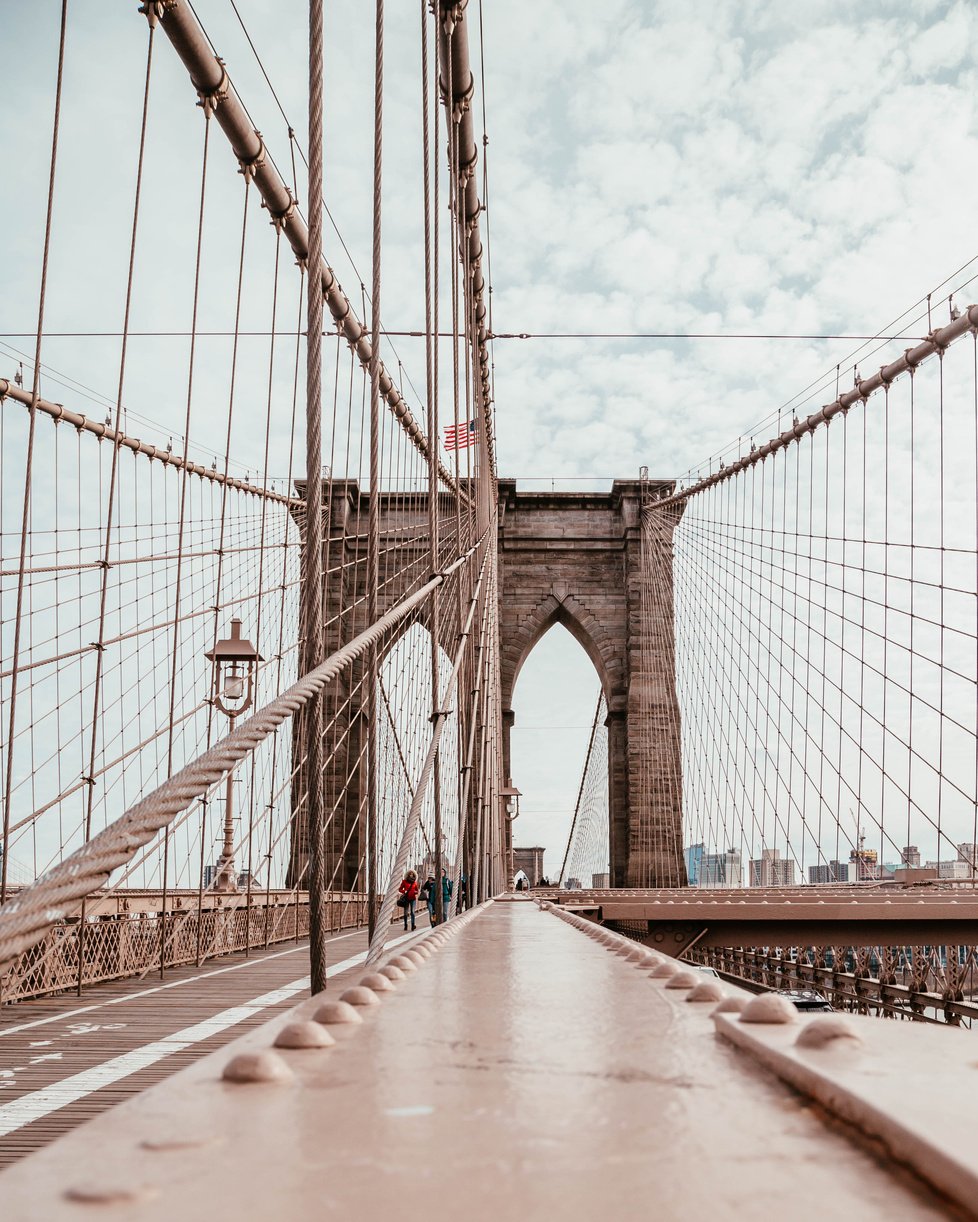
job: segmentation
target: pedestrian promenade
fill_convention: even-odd
[[[162,981],[157,974],[90,987],[81,998],[69,993],[0,1009],[0,1169],[100,1113],[142,1091],[294,1005],[309,991],[307,939],[294,944],[210,961],[203,967],[187,966],[168,970]],[[340,932],[329,939],[331,974],[341,984],[361,968],[366,949],[366,930]],[[391,929],[390,945],[403,935],[399,925]]]

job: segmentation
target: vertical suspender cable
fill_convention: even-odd
[[[303,673],[309,673],[322,659],[322,471],[321,448],[322,414],[322,339],[323,293],[320,275],[307,276],[306,475],[306,533],[302,575]],[[309,850],[310,960],[311,988],[314,994],[326,987],[325,863],[323,838],[322,719],[322,697],[317,694],[306,707],[303,737],[306,755],[306,792]],[[308,180],[309,266],[318,270],[322,261],[323,137],[323,0],[309,0],[309,163]]]
[[[0,860],[0,903],[5,902],[7,893],[14,743],[27,541],[29,531],[32,485],[32,466],[37,402],[40,396],[41,350],[52,222],[64,65],[67,10],[67,0],[62,1],[57,78],[42,266],[32,396],[29,419],[24,495],[12,657],[3,818],[2,856]]]
[[[155,29],[156,25],[155,10],[148,10],[149,30],[129,255],[117,399],[114,412],[114,433],[102,555],[95,667],[92,690],[92,718],[85,807],[84,841],[90,840],[95,794],[95,763],[98,745],[98,724],[105,667],[105,629],[110,568],[109,560],[113,541],[113,520],[115,515],[120,451],[119,439],[122,429],[123,403],[133,291],[136,249],[145,152]],[[78,960],[77,993],[81,994],[84,972],[86,915],[83,901],[78,924]],[[161,973],[166,925],[166,868],[168,839],[164,837],[164,872],[160,927]]]
[[[438,432],[438,406],[435,391],[434,361],[430,178],[431,163],[430,144],[427,3],[421,0],[421,40],[422,62],[421,80],[422,98],[424,248],[425,252],[425,326],[427,418],[427,432],[431,443],[428,455],[428,522],[431,573],[440,570],[439,551],[438,480],[437,450]],[[430,620],[431,654],[431,713],[433,718],[438,713],[440,653],[439,593],[437,586],[431,596]],[[436,913],[441,899],[441,870],[442,820],[440,782],[441,758],[436,753],[433,778],[436,897]],[[455,856],[460,856],[461,846],[459,842]]]
[[[384,0],[376,0],[373,220],[371,350],[369,365],[370,387],[370,417],[369,490],[367,566],[367,618],[370,625],[376,622],[378,615],[381,436],[380,431],[380,398],[381,268],[383,73]],[[366,679],[367,688],[366,697],[368,743],[367,762],[367,856],[368,928],[370,939],[374,937],[377,888],[377,775],[376,706],[378,663],[378,648],[372,644],[369,654]]]

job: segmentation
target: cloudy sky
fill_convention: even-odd
[[[497,333],[922,334],[922,301],[933,290],[936,321],[945,321],[950,289],[963,304],[977,268],[972,203],[978,167],[978,10],[950,0],[810,0],[808,3],[495,0],[484,5],[485,104],[488,140],[493,325]],[[857,340],[501,339],[493,347],[500,473],[526,480],[526,486],[603,486],[646,463],[654,476],[678,476],[773,431],[779,414],[834,398],[836,367],[850,380],[854,361],[880,364]],[[51,331],[119,330],[145,51],[145,22],[134,6],[70,0],[64,112],[47,325]],[[10,0],[0,11],[0,33],[7,50],[0,122],[6,189],[0,198],[4,292],[0,297],[0,373],[14,369],[34,325],[60,6],[54,0]],[[147,161],[147,206],[139,257],[133,326],[152,331],[185,330],[188,323],[202,125],[192,89],[165,39],[158,40]],[[526,664],[517,695],[514,781],[526,795],[517,839],[549,848],[555,868],[576,786],[575,768],[565,762],[583,754],[597,681],[581,650],[559,629]],[[327,2],[326,200],[351,257],[328,230],[326,252],[354,300],[370,263],[372,14],[359,2]],[[422,322],[418,4],[389,4],[386,63],[384,321],[392,330],[417,328]],[[281,105],[280,111],[228,0],[197,0],[203,23],[282,171],[291,174],[288,122],[305,145],[305,6],[236,0]],[[223,145],[216,146],[202,325],[227,328],[240,219],[240,180]],[[100,416],[118,378],[118,339],[51,337],[46,346],[50,394]],[[181,391],[173,391],[186,364],[186,339],[147,338],[133,345],[126,404],[165,438],[180,429]],[[258,267],[244,301],[245,326],[266,327],[272,241],[263,217],[253,218],[249,237]],[[201,368],[203,393],[225,393],[227,339],[207,343]],[[244,407],[234,450],[240,469],[257,469],[260,444]],[[396,341],[406,378],[423,387],[419,343]],[[205,412],[193,439],[201,454],[221,452]],[[242,355],[257,385],[265,359],[259,344]],[[478,66],[480,6],[469,0],[473,60]],[[287,437],[275,455],[277,472],[286,469]]]

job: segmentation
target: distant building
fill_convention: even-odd
[[[978,872],[978,845],[971,842],[964,842],[956,846],[959,861],[964,863],[969,867],[970,873]]]
[[[690,886],[699,886],[703,860],[705,853],[705,845],[702,841],[688,846],[684,849],[684,853],[688,882]]]
[[[607,889],[610,887],[610,874],[606,872],[604,873],[596,873],[592,874],[591,887],[596,890]]]
[[[876,850],[863,847],[864,841],[860,837],[860,847],[850,851],[850,881],[867,881],[879,879],[879,872],[878,859]]]
[[[915,845],[907,845],[901,851],[901,860],[904,865],[913,868],[919,868],[921,865],[921,858],[919,848]]]
[[[740,851],[731,847],[725,852],[725,880],[726,886],[733,888],[743,887],[743,863]]]
[[[698,881],[694,885],[706,888],[742,887],[742,859],[739,851],[730,847],[723,853],[703,854],[698,874]]]
[[[967,862],[959,860],[943,860],[941,861],[928,861],[925,868],[929,870],[937,870],[937,878],[956,880],[972,878],[972,868]]]
[[[781,858],[780,850],[762,848],[761,858],[750,860],[750,887],[778,887],[795,885],[795,864],[793,860]]]
[[[704,854],[698,877],[697,885],[706,888],[724,887],[725,877],[725,863],[723,854],[708,853]]]
[[[570,877],[565,880],[564,885],[565,889],[582,889],[582,884],[581,880],[575,877]]]
[[[809,883],[815,885],[822,885],[848,882],[856,875],[848,863],[838,861],[834,859],[827,863],[808,867]]]
[[[205,889],[210,887],[213,883],[216,871],[216,867],[213,865],[207,865],[204,869],[203,884]]]

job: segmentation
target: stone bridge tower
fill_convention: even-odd
[[[510,776],[510,732],[514,722],[513,693],[522,665],[538,640],[556,622],[567,628],[583,647],[596,668],[607,701],[611,882],[616,887],[685,885],[681,820],[680,721],[674,671],[671,570],[672,529],[642,530],[642,497],[671,491],[672,483],[617,480],[609,493],[517,492],[515,480],[499,482],[499,561],[501,678],[504,719],[504,775]],[[649,607],[649,582],[643,582],[643,566],[651,561],[668,579],[656,581],[656,604]],[[649,547],[663,554],[650,558]]]
[[[597,670],[607,703],[611,866],[612,886],[672,886],[685,884],[681,823],[680,720],[675,687],[671,569],[672,531],[680,511],[658,515],[653,529],[642,529],[642,498],[672,490],[670,482],[615,481],[610,493],[517,493],[515,481],[500,481],[498,574],[504,776],[511,776],[510,733],[514,721],[513,693],[521,667],[538,639],[556,622],[565,626],[584,648]],[[365,855],[361,812],[365,809],[367,724],[363,662],[358,662],[330,686],[324,697],[324,722],[331,727],[324,760],[323,791],[328,869],[337,889],[354,887]],[[343,646],[365,627],[365,530],[369,497],[354,480],[334,480],[324,498],[324,605],[326,654]],[[402,597],[409,582],[425,580],[431,565],[424,537],[428,503],[424,493],[381,495],[380,509],[382,537],[397,540],[400,576],[384,583],[379,609],[382,613]],[[305,825],[300,816],[293,831],[291,881],[301,878],[308,852]],[[444,599],[439,644],[451,654],[459,629],[454,599]],[[303,779],[299,771],[293,779],[293,810],[300,812]],[[439,515],[447,520],[454,513],[447,493]],[[445,560],[451,560],[452,540],[445,534]],[[424,607],[412,619],[427,627]],[[647,581],[649,564],[655,568],[655,582]]]

